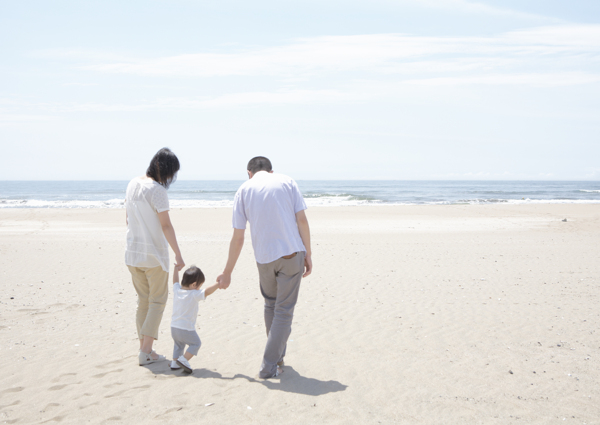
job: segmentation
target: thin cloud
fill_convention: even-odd
[[[401,99],[427,97],[430,92],[422,88],[477,86],[509,86],[556,87],[600,83],[598,55],[600,48],[600,25],[571,25],[567,26],[548,26],[510,32],[491,37],[424,37],[405,34],[380,34],[345,36],[332,36],[298,39],[284,46],[150,58],[116,59],[108,56],[89,54],[78,57],[78,51],[70,51],[62,56],[76,62],[87,62],[83,69],[105,73],[147,76],[145,83],[168,85],[170,78],[188,77],[197,81],[188,84],[202,84],[204,79],[211,77],[248,78],[269,76],[268,88],[252,83],[252,89],[241,88],[236,93],[216,92],[213,96],[197,97],[167,97],[121,103],[30,104],[26,101],[8,98],[0,99],[0,104],[9,107],[10,114],[32,109],[52,113],[106,111],[129,111],[242,107],[257,105],[315,104],[369,101],[388,98]]]
[[[200,53],[154,58],[145,58],[89,64],[82,67],[87,70],[108,73],[138,75],[156,77],[273,76],[283,78],[302,78],[352,72],[385,73],[402,72],[403,66],[410,68],[411,64],[429,62],[433,65],[442,62],[448,67],[456,66],[479,67],[502,62],[525,63],[535,60],[562,59],[566,56],[574,56],[595,58],[600,47],[600,25],[576,26],[551,26],[511,32],[494,37],[423,37],[404,34],[386,34],[318,37],[298,40],[285,46],[224,53]]]
[[[66,86],[98,86],[98,83],[82,83],[72,82],[70,83],[64,83],[61,85]]]
[[[20,125],[29,123],[42,122],[47,122],[57,119],[53,116],[30,114],[4,113],[0,112],[0,127],[4,127],[12,125]]]
[[[479,14],[483,14],[495,16],[502,16],[527,20],[542,20],[547,21],[560,22],[560,20],[542,15],[528,13],[505,8],[499,8],[484,3],[462,0],[407,0],[411,3],[416,4],[430,8],[449,10],[455,10],[461,12]]]
[[[514,74],[510,75],[502,74],[495,74],[467,77],[458,77],[434,78],[410,80],[404,81],[403,84],[425,85],[432,86],[480,85],[526,85],[536,87],[550,87],[567,86],[596,83],[600,82],[600,74],[570,73],[532,73],[528,74]]]
[[[250,92],[234,93],[196,99],[175,97],[154,99],[154,100],[131,103],[108,104],[104,103],[87,103],[69,104],[47,103],[32,103],[20,102],[19,106],[23,108],[41,110],[53,113],[78,112],[131,112],[152,110],[222,108],[259,105],[305,104],[354,101],[366,98],[362,95],[345,93],[333,90],[287,90],[274,92]],[[0,122],[4,116],[6,120],[18,121],[21,116],[23,121],[31,120],[34,116],[22,115],[0,115]]]

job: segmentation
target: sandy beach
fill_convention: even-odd
[[[192,359],[193,375],[170,370],[167,362],[138,367],[135,326],[136,295],[124,262],[125,212],[121,209],[0,209],[0,258],[2,295],[0,299],[0,423],[278,423],[569,424],[600,424],[600,260],[600,204],[542,204],[530,205],[401,206],[310,208],[307,213],[312,230],[314,273],[302,283],[282,377],[265,381],[257,377],[266,338],[262,315],[262,303],[249,233],[230,288],[216,293],[200,305],[197,328],[203,344],[198,357]],[[224,267],[231,231],[231,209],[172,209],[171,216],[186,263],[200,266],[211,283]],[[171,297],[164,315],[155,349],[170,358],[173,349],[170,334]]]

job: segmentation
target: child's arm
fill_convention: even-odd
[[[174,263],[173,281],[173,285],[174,284],[179,282],[179,270],[182,268],[176,264],[178,263]]]
[[[219,288],[219,284],[217,283],[214,284],[205,288],[205,297],[207,297],[213,293]]]

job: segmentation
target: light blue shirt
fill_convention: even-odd
[[[247,221],[250,225],[251,238],[256,261],[261,264],[270,263],[284,256],[297,252],[306,251],[299,233],[295,214],[307,208],[296,182],[288,176],[264,171],[259,171],[239,188],[234,199],[232,224],[235,229],[245,229]]]

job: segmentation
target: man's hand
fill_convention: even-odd
[[[231,282],[231,275],[229,274],[223,273],[218,276],[216,280],[218,284],[220,289],[227,289],[229,286]]]
[[[312,271],[312,266],[313,268],[311,256],[310,254],[306,254],[304,261],[305,272],[302,277],[306,277],[310,275]]]
[[[304,245],[306,252],[304,263],[305,271],[302,277],[306,277],[311,274],[312,270],[311,247],[310,230],[307,218],[304,209],[296,213],[296,220],[300,236]]]

